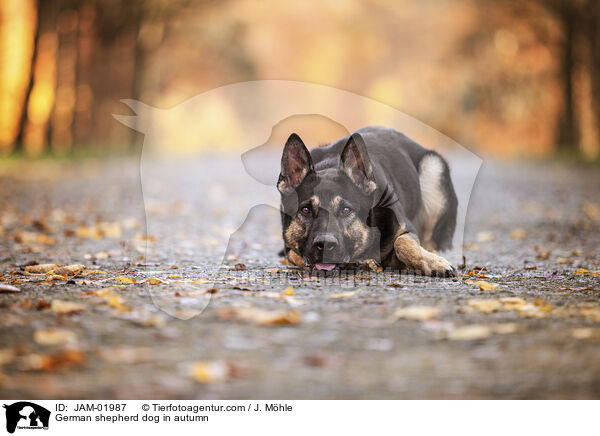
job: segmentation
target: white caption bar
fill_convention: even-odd
[[[168,431],[184,432],[188,434],[300,435],[313,434],[404,434],[408,435],[451,434],[469,435],[544,434],[599,434],[597,421],[599,401],[259,401],[249,400],[231,401],[209,400],[179,401],[83,401],[9,400],[2,402],[5,407],[0,419],[0,434],[13,434],[21,436],[37,433],[32,430],[45,430],[42,434],[89,435],[152,434]]]

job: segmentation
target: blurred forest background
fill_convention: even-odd
[[[268,79],[307,81],[351,91],[390,105],[422,121],[477,152],[498,157],[547,157],[561,152],[596,160],[600,153],[600,1],[592,0],[329,0],[317,2],[285,2],[273,0],[0,0],[0,155],[15,153],[33,156],[88,151],[113,153],[138,150],[143,138],[112,118],[112,113],[131,113],[119,100],[128,97],[158,107],[168,108],[204,91],[235,82]]]

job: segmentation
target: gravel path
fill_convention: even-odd
[[[236,158],[215,157],[200,184],[183,181],[178,193],[164,189],[189,171],[185,163],[147,171],[141,181],[137,160],[3,162],[0,171],[0,398],[467,398],[600,398],[600,172],[597,167],[551,164],[484,163],[469,204],[465,230],[465,263],[457,279],[437,279],[360,271],[345,277],[312,277],[281,263],[277,253],[281,247],[278,210],[266,205],[251,208],[253,186],[226,165]],[[85,268],[34,274],[26,264],[84,264]],[[226,248],[231,234],[250,210],[250,216]],[[21,292],[7,292],[7,285],[16,286]]]

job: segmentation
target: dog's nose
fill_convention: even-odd
[[[336,238],[333,234],[329,233],[323,233],[316,236],[313,243],[315,248],[320,252],[331,253],[335,252],[338,248],[339,244]]]

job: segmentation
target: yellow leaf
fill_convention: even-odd
[[[576,339],[588,339],[593,337],[594,335],[594,329],[590,328],[577,328],[572,330],[571,331],[571,336]]]
[[[480,281],[466,280],[465,282],[468,284],[472,284],[477,286],[481,289],[479,290],[488,291],[493,291],[500,285],[496,283],[492,283],[484,281]]]
[[[266,326],[284,324],[297,324],[302,320],[299,312],[295,310],[279,310],[271,311],[253,307],[246,307],[244,308],[223,308],[217,311],[218,318],[223,320],[232,319]]]
[[[72,264],[74,265],[69,265],[56,268],[51,270],[46,273],[48,275],[65,275],[67,276],[72,275],[76,275],[85,270],[86,266],[79,264]]]
[[[192,376],[195,381],[202,383],[212,383],[225,381],[228,377],[229,369],[227,364],[221,361],[198,361],[192,365]]]
[[[502,306],[501,301],[494,299],[471,299],[467,301],[468,306],[472,307],[476,310],[482,313],[486,313],[488,314],[499,310]]]
[[[470,325],[459,327],[449,332],[447,337],[451,340],[460,341],[466,341],[482,339],[488,338],[491,334],[491,330],[489,326],[485,325],[473,324],[475,325]]]
[[[492,329],[494,333],[501,334],[511,334],[517,332],[519,329],[519,325],[515,323],[499,323],[501,324],[496,324],[492,325]]]
[[[165,283],[158,279],[153,277],[148,277],[144,282],[144,283],[152,285],[157,285]]]
[[[70,314],[78,312],[85,310],[85,306],[81,304],[73,302],[54,299],[56,300],[52,300],[50,308],[52,311],[61,314]]]
[[[288,296],[292,296],[296,293],[294,293],[294,289],[291,287],[287,287],[283,293],[284,295]]]
[[[368,259],[366,262],[367,267],[372,271],[378,273],[382,272],[383,270],[382,266],[377,263],[374,259]]]
[[[69,330],[57,328],[53,328],[49,329],[42,329],[34,331],[34,339],[38,344],[43,345],[56,345],[75,342],[77,338],[76,334]]]
[[[487,231],[482,231],[484,232],[479,232],[477,235],[477,241],[481,243],[486,242],[490,242],[495,240],[495,236],[493,232]]]
[[[424,321],[437,317],[441,313],[442,309],[437,307],[427,306],[408,306],[403,308],[397,309],[394,313],[394,318],[399,319],[403,318],[404,319]]]
[[[119,276],[114,279],[114,280],[121,283],[128,284],[136,284],[136,281],[129,277],[125,276]]]
[[[590,272],[586,269],[580,268],[582,269],[577,269],[575,272],[574,270],[574,274],[581,274],[579,275],[587,274]]]
[[[60,266],[59,264],[41,264],[37,265],[33,265],[27,266],[25,267],[25,271],[33,274],[43,274],[48,272]]]
[[[518,229],[514,229],[511,233],[512,238],[518,240],[519,240],[523,239],[527,237],[527,233],[525,229],[521,228],[516,228]]]

